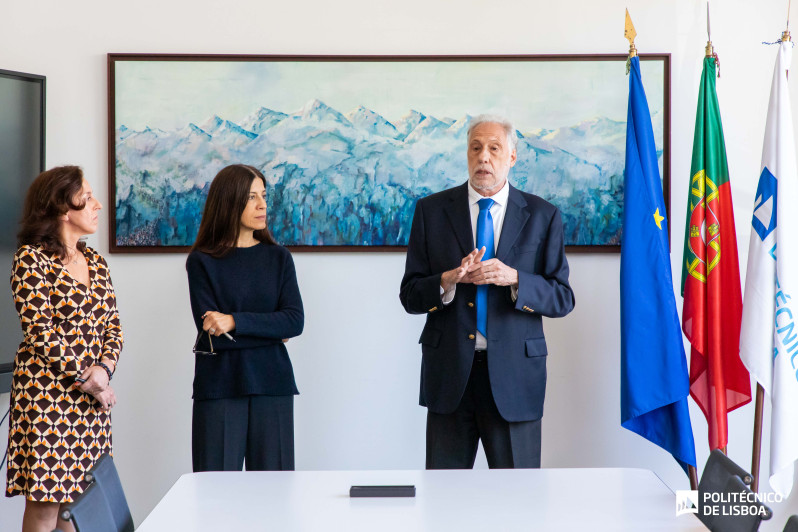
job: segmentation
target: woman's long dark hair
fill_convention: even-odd
[[[17,235],[18,245],[41,245],[46,250],[63,259],[67,257],[68,251],[66,246],[61,240],[61,217],[70,210],[82,210],[86,203],[76,204],[74,199],[82,192],[83,174],[81,168],[74,166],[59,166],[46,171],[37,176],[27,191],[20,224],[21,228]],[[77,248],[82,252],[87,247],[84,241],[78,241]]]
[[[192,247],[192,251],[199,250],[215,257],[221,257],[235,247],[238,240],[242,215],[245,209],[253,180],[260,179],[266,188],[266,179],[260,171],[250,165],[236,164],[225,167],[214,177],[209,190],[196,240]],[[269,230],[267,221],[266,229],[254,231],[253,235],[256,240],[269,244],[277,244]]]

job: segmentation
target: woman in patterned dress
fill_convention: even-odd
[[[18,240],[20,247],[14,257],[11,285],[24,336],[15,358],[12,385],[6,496],[25,495],[26,501],[22,531],[72,530],[71,524],[59,519],[60,507],[85,490],[84,474],[104,452],[111,452],[111,426],[110,411],[117,401],[110,383],[122,346],[122,335],[114,292],[105,259],[79,239],[97,230],[100,205],[78,166],[63,166],[43,172],[33,182],[26,197]]]

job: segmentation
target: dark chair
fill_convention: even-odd
[[[65,521],[71,521],[75,528],[76,532],[112,532],[116,530],[111,508],[101,488],[96,483],[92,483],[61,512],[61,519]]]
[[[86,490],[64,509],[61,516],[64,521],[72,520],[77,532],[133,532],[134,528],[132,518],[119,477],[111,457],[107,454],[103,454],[85,476],[86,480],[90,483]]]
[[[713,450],[705,466],[699,485],[698,517],[712,532],[756,532],[762,519],[769,519],[772,515],[770,508],[755,500],[749,486],[753,480],[751,475],[719,450]],[[746,505],[747,510],[756,509],[748,515],[740,515],[739,508]],[[735,502],[740,493],[745,493],[746,502]],[[714,494],[717,502],[713,502],[711,498]]]
[[[753,493],[738,476],[733,476],[728,479],[723,495],[745,494],[746,502],[728,501],[716,504],[720,509],[719,515],[715,516],[710,529],[714,532],[756,532],[762,520],[769,520],[772,516],[772,512],[769,507],[755,500]],[[744,515],[734,511],[740,511],[744,506],[748,512]]]
[[[783,532],[798,532],[798,515],[792,515],[788,520],[785,525]]]
[[[112,458],[106,453],[104,453],[86,475],[87,480],[100,486],[110,506],[116,528],[112,529],[119,532],[133,532],[134,528],[132,517],[126,499],[123,488]]]

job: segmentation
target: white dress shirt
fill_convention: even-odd
[[[498,246],[505,216],[506,208],[509,196],[509,181],[506,180],[504,186],[495,194],[489,197],[494,200],[494,204],[490,207],[490,213],[493,221],[494,229],[494,257]],[[471,220],[472,236],[474,240],[474,248],[476,248],[476,243],[477,223],[479,212],[479,207],[478,202],[485,197],[475,190],[469,181],[468,186],[468,198]],[[441,286],[442,301],[444,305],[450,304],[454,300],[456,289],[456,285],[449,290],[444,291]],[[476,341],[475,350],[481,350],[487,349],[487,339],[478,331],[476,331]],[[517,299],[517,287],[511,287],[511,294],[514,300]]]

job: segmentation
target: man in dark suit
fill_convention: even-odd
[[[416,207],[408,247],[405,271],[399,297],[407,313],[428,315],[420,340],[422,351],[420,405],[428,407],[426,469],[473,468],[480,438],[491,468],[540,467],[541,421],[545,391],[547,349],[542,326],[542,316],[559,317],[568,314],[574,307],[574,296],[568,282],[569,268],[564,252],[562,221],[558,209],[539,197],[514,189],[506,179],[515,161],[517,136],[511,124],[501,118],[482,115],[473,119],[468,131],[467,153],[469,180],[463,185],[420,199]]]

